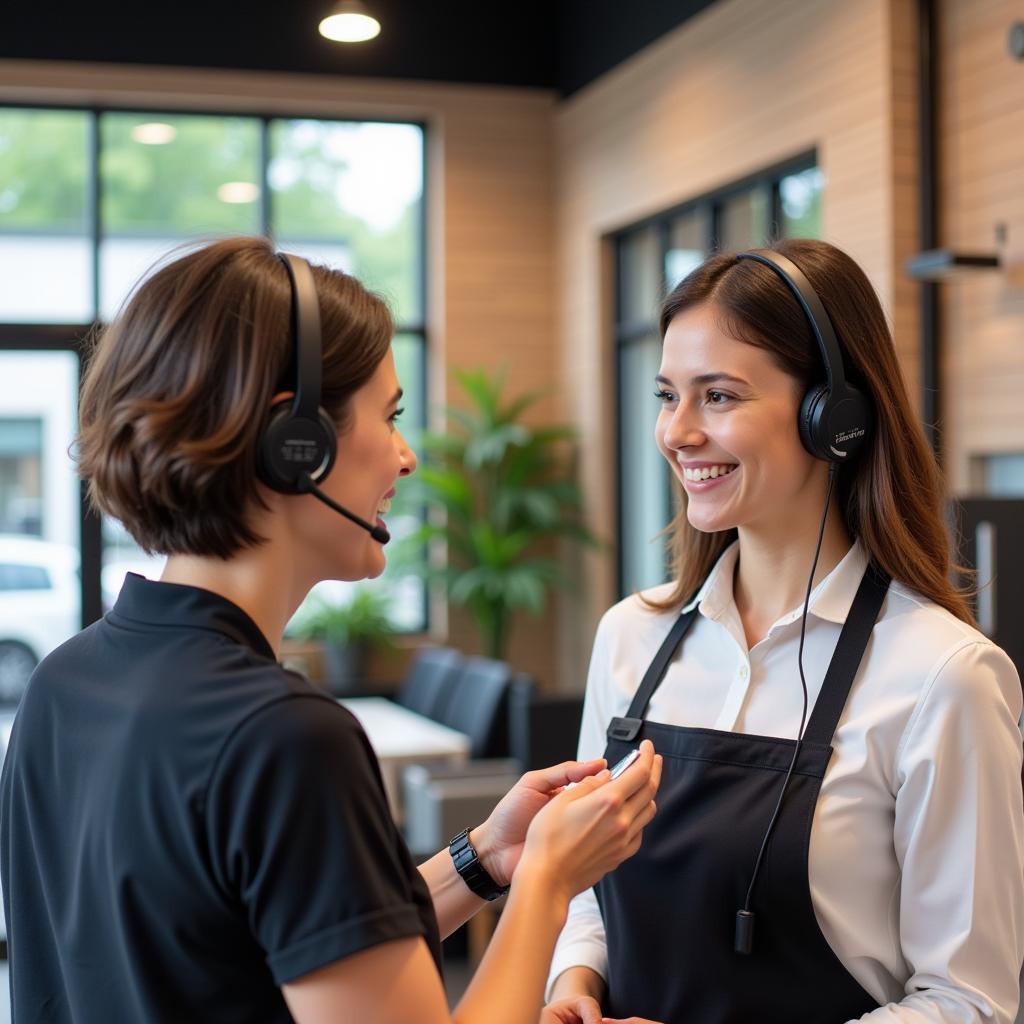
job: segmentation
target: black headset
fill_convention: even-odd
[[[283,401],[272,407],[270,417],[258,444],[257,476],[270,488],[284,494],[304,494],[306,475],[316,484],[324,479],[333,467],[336,456],[336,426],[320,405],[322,365],[320,311],[311,269],[304,259],[279,252],[278,257],[286,269],[291,289],[291,335],[294,347],[295,384],[294,397],[290,403]]]
[[[748,259],[763,264],[779,276],[799,303],[817,340],[825,368],[826,382],[809,388],[801,401],[798,424],[802,444],[812,455],[829,463],[828,483],[814,557],[808,579],[802,615],[798,665],[803,694],[803,707],[800,725],[791,760],[783,780],[775,806],[760,845],[742,906],[735,914],[734,949],[739,954],[751,954],[753,947],[755,914],[751,908],[755,886],[801,747],[808,710],[808,692],[802,661],[808,605],[825,529],[828,510],[839,465],[852,460],[870,436],[873,420],[871,404],[862,392],[846,382],[841,351],[833,326],[818,296],[802,271],[788,258],[772,250],[771,254],[748,252],[738,254],[737,259]]]
[[[841,350],[831,321],[817,294],[805,275],[790,259],[774,251],[769,254],[758,252],[742,252],[736,258],[755,261],[769,268],[781,278],[800,305],[817,341],[826,372],[826,382],[809,388],[801,401],[798,424],[800,437],[805,448],[817,458],[834,463],[845,463],[854,457],[866,442],[870,434],[873,420],[871,404],[862,392],[846,381]]]
[[[295,385],[293,401],[283,401],[272,407],[267,424],[257,444],[257,476],[266,486],[279,493],[293,495],[308,493],[364,529],[379,543],[387,543],[391,535],[381,526],[372,524],[336,503],[319,489],[318,484],[327,477],[334,465],[337,453],[337,429],[332,419],[320,405],[322,385],[322,346],[319,302],[311,268],[305,260],[292,254],[278,253],[277,257],[286,268],[291,292],[291,336],[294,348]]]

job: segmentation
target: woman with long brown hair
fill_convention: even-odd
[[[112,611],[44,659],[30,681],[15,723],[0,783],[0,850],[14,1020],[73,1022],[446,1024],[451,1021],[440,973],[440,940],[492,899],[509,891],[507,906],[488,952],[453,1016],[462,1024],[535,1024],[550,956],[570,898],[637,849],[653,805],[661,763],[646,743],[637,762],[614,781],[599,760],[527,773],[487,818],[417,869],[390,814],[373,751],[357,721],[322,689],[278,663],[285,624],[316,581],[378,577],[385,567],[386,517],[397,481],[416,470],[416,458],[397,427],[402,393],[391,352],[393,325],[386,306],[352,277],[275,251],[265,238],[225,239],[181,256],[144,280],[100,339],[84,380],[78,457],[95,506],[120,519],[143,548],[169,556],[160,581],[129,575]]]
[[[1013,1021],[1024,945],[1024,818],[1021,795],[1021,683],[1009,658],[976,629],[965,592],[955,586],[940,474],[910,405],[882,308],[864,273],[847,255],[822,241],[790,240],[760,251],[715,254],[674,288],[663,303],[657,443],[680,485],[679,513],[671,527],[673,581],[622,601],[605,615],[595,637],[579,755],[614,754],[649,737],[666,760],[657,817],[639,854],[574,901],[553,962],[546,1021],[571,1024],[631,1013],[671,1023],[880,1021]]]

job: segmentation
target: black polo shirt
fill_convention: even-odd
[[[281,667],[257,625],[235,605],[205,590],[129,576],[112,612],[46,657],[31,680],[16,719],[0,786],[0,857],[8,931],[14,1020],[38,1022],[218,1022],[282,1022],[291,1020],[278,986],[355,952],[398,937],[423,935],[440,964],[438,928],[428,892],[390,816],[376,761],[362,729],[348,712],[302,677]]]

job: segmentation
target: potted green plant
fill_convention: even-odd
[[[323,656],[325,682],[329,690],[337,696],[349,695],[362,689],[365,682],[368,656],[372,650],[394,650],[394,632],[388,613],[391,601],[385,591],[368,587],[359,587],[347,602],[329,602],[316,593],[311,594],[289,633],[300,639],[313,640],[320,642]]]
[[[552,555],[552,540],[565,536],[590,545],[595,540],[582,521],[582,494],[572,475],[571,447],[576,431],[562,424],[535,428],[524,423],[524,414],[542,395],[537,391],[505,399],[503,371],[491,376],[478,372],[456,372],[456,378],[470,400],[469,407],[446,409],[451,428],[444,434],[426,433],[419,444],[423,454],[418,472],[402,485],[401,498],[427,506],[427,520],[408,540],[405,555],[414,571],[427,580],[443,582],[450,602],[467,608],[481,637],[483,650],[491,657],[504,658],[510,617],[521,608],[540,615],[553,587],[569,585],[561,563]],[[439,539],[447,546],[447,559],[442,567],[409,558],[409,551]]]

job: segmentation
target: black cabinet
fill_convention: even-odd
[[[980,628],[1013,659],[1020,675],[1024,678],[1024,498],[1003,498],[979,497],[958,499],[952,506],[953,518],[961,538],[961,558],[978,572],[978,583],[981,587],[975,605]]]

